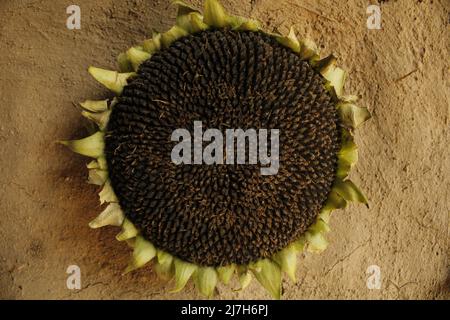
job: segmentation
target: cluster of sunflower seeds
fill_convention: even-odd
[[[142,63],[136,76],[125,88],[112,112],[105,137],[105,150],[111,183],[126,216],[140,231],[142,235],[156,246],[183,260],[206,266],[245,264],[270,257],[303,234],[314,221],[327,198],[336,176],[337,154],[341,146],[340,136],[341,128],[335,100],[325,88],[324,78],[296,54],[269,36],[259,32],[240,32],[222,29],[206,31],[184,37]],[[202,121],[205,128],[216,128],[222,131],[231,128],[280,129],[280,168],[277,175],[269,176],[260,175],[260,165],[174,165],[171,160],[171,151],[175,143],[170,140],[174,129],[185,128],[193,133],[193,121]]]

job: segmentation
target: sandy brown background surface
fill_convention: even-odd
[[[350,177],[369,195],[371,208],[353,205],[336,213],[332,219],[329,248],[321,255],[308,254],[301,258],[297,285],[286,281],[283,285],[285,299],[337,298],[342,299],[449,299],[449,264],[450,156],[449,108],[450,102],[450,0],[421,1],[403,0],[382,2],[382,30],[368,30],[366,9],[370,1],[254,0],[223,0],[224,6],[234,13],[259,18],[269,30],[276,28],[285,33],[293,23],[300,34],[312,37],[323,49],[323,54],[334,52],[350,75],[345,91],[360,94],[362,103],[372,111],[374,117],[358,131],[357,142],[360,147],[360,161]],[[0,298],[101,299],[201,299],[191,283],[182,293],[166,294],[173,284],[158,280],[149,267],[130,275],[120,276],[130,254],[129,247],[114,240],[117,228],[91,231],[86,224],[100,212],[95,187],[85,184],[87,158],[75,155],[53,142],[62,138],[78,138],[86,135],[84,121],[74,103],[90,98],[107,97],[107,91],[89,77],[86,70],[89,65],[114,68],[116,54],[148,37],[152,29],[165,30],[174,23],[175,10],[167,0],[97,0],[50,1],[28,0],[0,0],[0,147]],[[219,286],[217,298],[235,298],[252,299],[270,297],[254,282],[245,292],[238,292]],[[82,289],[74,292],[66,288],[66,268],[73,263],[81,267]],[[66,30],[66,7],[74,3],[81,7],[82,30]],[[369,265],[378,265],[383,273],[381,290],[369,290],[366,286],[366,270]]]

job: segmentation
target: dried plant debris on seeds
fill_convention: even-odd
[[[80,140],[62,142],[76,152],[94,158],[88,165],[90,183],[101,185],[100,202],[109,206],[89,225],[94,228],[110,225],[122,227],[117,239],[127,241],[134,249],[127,273],[152,261],[157,273],[164,278],[175,278],[175,291],[181,290],[191,277],[201,293],[211,297],[218,280],[228,284],[235,274],[241,288],[246,287],[253,277],[276,298],[280,298],[282,271],[295,281],[298,252],[305,250],[320,252],[328,246],[324,234],[329,231],[328,223],[331,211],[345,207],[348,201],[367,203],[365,197],[346,176],[357,161],[357,148],[353,139],[353,130],[371,116],[366,109],[355,105],[356,97],[342,95],[346,73],[336,65],[336,59],[332,56],[321,59],[314,43],[309,40],[299,40],[293,30],[286,36],[267,33],[260,29],[258,21],[227,15],[217,0],[206,0],[204,14],[180,2],[177,24],[165,33],[159,34],[119,55],[120,72],[91,67],[88,72],[118,96],[110,101],[87,101],[82,104],[84,115],[98,124],[99,132]],[[202,165],[174,164],[170,159],[174,143],[170,136],[175,129],[184,128],[194,134],[194,121],[201,121],[205,128],[216,128],[223,132],[230,128],[275,128],[280,130],[279,171],[274,175],[260,175],[260,165]]]

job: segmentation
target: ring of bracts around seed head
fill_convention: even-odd
[[[367,109],[356,105],[357,96],[344,95],[343,90],[346,73],[336,65],[336,58],[331,55],[321,59],[317,47],[311,40],[297,38],[293,27],[287,36],[264,32],[256,20],[228,14],[217,0],[205,0],[203,14],[198,10],[180,1],[173,1],[178,7],[178,13],[175,25],[165,33],[155,33],[153,37],[119,55],[118,60],[120,72],[93,67],[89,67],[89,72],[96,80],[115,93],[120,96],[128,80],[134,77],[140,65],[158,51],[168,48],[172,43],[183,37],[211,29],[228,29],[238,31],[262,32],[274,38],[281,44],[297,54],[323,76],[326,81],[325,87],[336,99],[336,107],[342,124],[341,131],[341,146],[338,153],[336,178],[328,197],[316,220],[301,237],[272,256],[246,265],[237,265],[233,264],[217,267],[201,266],[185,261],[157,248],[150,242],[144,238],[130,220],[125,217],[109,180],[107,164],[104,152],[105,144],[104,139],[106,127],[112,110],[118,99],[96,101],[88,100],[82,103],[82,115],[98,124],[98,131],[84,139],[60,142],[75,152],[95,159],[86,166],[89,170],[89,183],[101,186],[99,195],[101,204],[107,203],[106,209],[88,225],[93,228],[108,226],[117,226],[122,228],[116,238],[120,241],[125,241],[134,249],[126,273],[142,267],[151,261],[154,261],[154,269],[160,277],[167,279],[175,277],[174,293],[182,290],[188,281],[192,277],[197,288],[203,295],[212,296],[219,281],[228,284],[236,273],[240,291],[248,286],[253,276],[275,298],[279,299],[281,295],[282,272],[286,273],[289,278],[296,282],[297,255],[305,250],[320,253],[329,245],[324,235],[330,230],[329,225],[330,215],[333,210],[345,208],[348,202],[359,202],[367,205],[367,200],[360,190],[348,178],[348,174],[357,161],[358,157],[357,147],[354,141],[354,130],[371,116]]]

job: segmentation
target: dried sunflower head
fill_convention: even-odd
[[[280,298],[282,270],[295,282],[297,254],[305,249],[319,253],[328,245],[323,235],[329,231],[328,222],[332,210],[346,207],[347,201],[367,202],[364,196],[346,176],[357,160],[357,150],[352,134],[355,128],[370,117],[367,109],[355,106],[355,97],[343,95],[345,72],[336,66],[336,59],[332,56],[320,59],[316,46],[310,41],[297,39],[293,30],[286,36],[267,33],[261,30],[257,21],[228,15],[217,0],[205,0],[204,14],[177,0],[179,10],[176,25],[164,34],[158,34],[118,56],[120,73],[92,67],[88,70],[94,78],[119,96],[111,101],[87,101],[81,104],[85,116],[98,124],[99,131],[85,139],[62,142],[76,152],[96,159],[88,164],[90,183],[101,185],[100,201],[109,205],[89,226],[96,228],[109,225],[122,227],[116,239],[128,242],[134,249],[127,272],[143,266],[153,260],[155,271],[164,278],[175,278],[175,291],[181,290],[192,276],[201,293],[211,297],[218,280],[227,284],[235,273],[243,289],[253,276],[276,298]],[[249,163],[241,165],[199,164],[176,164],[171,160],[172,132],[180,127],[194,133],[195,121],[201,121],[204,126],[224,131],[230,128],[276,128],[279,132],[279,171],[272,175],[261,175],[259,166]]]

